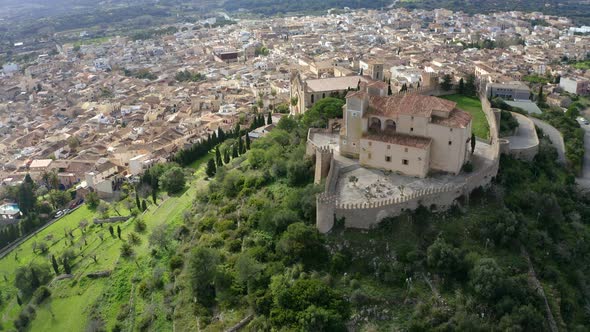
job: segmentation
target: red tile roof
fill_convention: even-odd
[[[430,117],[433,111],[449,113],[455,108],[456,103],[451,101],[431,96],[426,96],[415,94],[399,94],[392,96],[369,96],[369,112],[366,114],[384,115],[384,116],[396,114],[406,114],[426,117]]]
[[[397,133],[393,134],[389,133],[380,133],[376,134],[370,133],[363,134],[363,139],[377,141],[416,148],[421,149],[426,149],[430,146],[432,139],[427,137],[415,136]]]

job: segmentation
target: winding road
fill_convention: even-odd
[[[585,131],[584,140],[585,151],[581,177],[576,177],[576,182],[581,190],[590,190],[590,125],[587,125],[578,119],[581,127]],[[565,164],[565,147],[563,137],[559,131],[548,123],[533,117],[530,117],[537,127],[541,128],[544,134],[548,136],[553,145],[557,149],[559,162]]]
[[[528,117],[533,121],[535,125],[541,129],[546,136],[548,136],[553,145],[556,149],[558,154],[558,160],[561,164],[565,164],[566,160],[565,155],[565,149],[564,140],[562,134],[555,128],[546,122],[539,119],[532,117]]]

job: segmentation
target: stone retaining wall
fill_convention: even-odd
[[[330,231],[334,224],[335,218],[345,218],[345,227],[369,229],[374,227],[385,218],[397,216],[407,210],[414,210],[422,205],[428,208],[434,207],[438,210],[444,210],[450,208],[461,195],[469,195],[475,188],[488,186],[497,174],[499,166],[500,145],[499,130],[500,111],[492,108],[485,95],[481,95],[482,108],[490,126],[490,133],[489,142],[492,147],[492,162],[477,170],[462,184],[445,186],[438,188],[432,188],[416,191],[406,196],[365,203],[340,203],[335,192],[335,185],[340,174],[341,169],[337,162],[332,162],[326,183],[326,191],[316,196],[316,226],[320,232],[325,233]]]

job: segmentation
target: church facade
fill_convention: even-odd
[[[366,167],[401,173],[406,175],[424,178],[431,172],[442,172],[459,174],[464,164],[469,161],[470,154],[472,117],[469,113],[456,108],[456,103],[436,97],[416,94],[399,94],[388,96],[366,84],[361,84],[361,90],[347,93],[343,125],[340,132],[339,147],[341,155],[359,160],[360,164]]]

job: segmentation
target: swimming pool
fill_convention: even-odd
[[[12,203],[8,203],[6,204],[0,205],[0,214],[11,215],[19,213],[20,211],[18,204]]]

